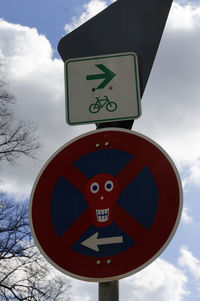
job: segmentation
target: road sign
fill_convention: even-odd
[[[110,129],[104,130],[98,130],[81,136],[66,144],[51,157],[41,171],[32,190],[30,206],[30,220],[33,236],[40,250],[47,260],[58,269],[68,275],[82,280],[102,282],[116,280],[130,275],[145,267],[160,255],[172,238],[178,225],[182,209],[182,191],[180,179],[174,163],[161,147],[150,139],[140,134],[128,130]]]
[[[137,58],[136,54],[132,53],[124,53],[120,54],[110,55],[67,60],[65,64],[66,86],[66,112],[67,121],[70,125],[96,122],[100,122],[131,119],[134,119],[139,117],[141,113],[140,104],[140,95],[138,69]]]
[[[140,74],[140,85],[141,97],[142,97],[157,51],[164,28],[172,2],[172,0],[166,0],[162,1],[158,0],[118,0],[94,17],[61,39],[58,46],[58,50],[64,62],[69,59],[82,57],[98,56],[128,52],[134,52],[138,55],[138,59]],[[129,120],[111,122],[114,126],[131,128],[133,121]],[[101,122],[98,127],[105,126]],[[94,74],[97,73],[95,69]]]

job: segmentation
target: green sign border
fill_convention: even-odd
[[[138,67],[137,56],[134,52],[130,52],[128,53],[114,54],[101,56],[70,59],[65,62],[64,66],[65,70],[64,69],[65,77],[65,88],[66,108],[66,120],[69,125],[76,125],[85,124],[98,123],[117,121],[127,120],[136,119],[140,117],[141,115],[140,95],[139,80],[139,72]],[[68,64],[72,62],[86,61],[93,60],[103,59],[104,58],[122,57],[124,56],[133,56],[134,62],[134,69],[136,84],[137,107],[138,113],[137,115],[129,117],[125,117],[108,119],[100,119],[87,121],[75,122],[71,122],[70,120],[70,116],[69,91],[69,86],[68,79],[69,81],[68,70]]]

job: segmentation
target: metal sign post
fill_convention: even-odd
[[[119,301],[119,281],[117,280],[115,281],[109,282],[105,282],[99,283],[99,301]]]

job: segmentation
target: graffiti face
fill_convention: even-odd
[[[116,180],[112,175],[108,174],[98,174],[90,179],[85,188],[84,192],[84,196],[90,208],[90,212],[93,224],[97,227],[105,227],[111,224],[112,220],[113,208],[118,198],[119,194],[119,186]]]

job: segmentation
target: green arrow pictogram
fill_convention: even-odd
[[[114,73],[109,69],[102,64],[96,64],[96,68],[97,67],[105,73],[101,74],[89,75],[87,75],[86,78],[88,80],[105,79],[104,80],[96,89],[102,89],[117,75]]]

